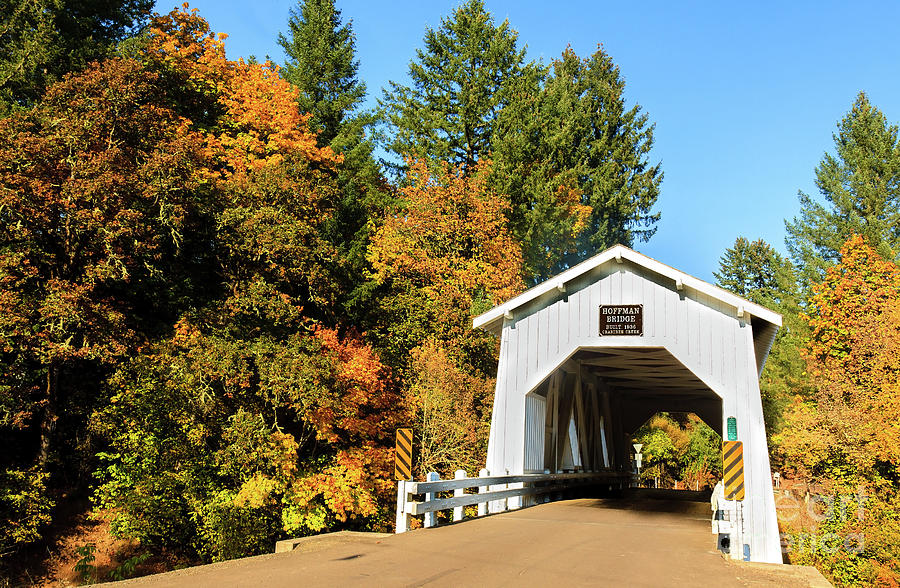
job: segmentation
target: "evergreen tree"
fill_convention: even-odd
[[[837,154],[826,154],[815,171],[815,183],[822,197],[818,200],[800,191],[800,195],[801,215],[786,223],[788,249],[800,273],[801,285],[808,293],[812,284],[821,282],[826,268],[838,262],[841,245],[854,234],[862,235],[869,244],[885,258],[894,260],[900,250],[900,148],[897,125],[889,125],[883,113],[871,104],[864,93],[860,93],[850,111],[838,125],[838,132],[833,136]]]
[[[419,49],[409,68],[412,88],[392,81],[381,102],[394,136],[387,148],[400,157],[416,156],[449,163],[467,170],[492,151],[496,119],[508,100],[511,87],[526,67],[524,63],[525,50],[517,47],[518,34],[506,20],[497,26],[481,0],[469,0],[454,11],[452,17],[443,19],[438,29],[427,29],[424,40],[424,49]]]
[[[732,247],[728,249],[720,259],[720,268],[718,272],[713,272],[719,286],[758,304],[780,310],[794,300],[793,292],[795,280],[792,264],[762,239],[751,242],[746,237],[738,237]]]
[[[0,0],[0,115],[18,106],[29,106],[37,100],[48,86],[68,72],[80,70],[91,61],[105,57],[116,44],[141,30],[146,23],[153,5],[153,0]]]
[[[350,24],[342,24],[340,11],[335,6],[333,0],[300,0],[295,8],[291,9],[288,24],[290,38],[280,33],[277,41],[289,58],[281,72],[284,78],[300,90],[299,105],[301,112],[311,113],[310,128],[318,133],[320,146],[331,146],[337,139],[338,145],[345,146],[349,135],[359,138],[360,123],[365,122],[365,118],[355,114],[367,94],[365,84],[358,79],[358,62],[355,57],[355,38]]]
[[[719,286],[751,301],[780,312],[783,317],[783,326],[778,332],[760,379],[760,385],[766,430],[770,437],[781,429],[785,407],[795,395],[809,393],[804,363],[800,350],[808,329],[801,317],[798,302],[796,275],[792,264],[763,240],[750,241],[744,237],[738,237],[732,247],[726,250],[720,261],[719,272],[713,272]]]
[[[334,219],[327,228],[330,239],[338,249],[338,257],[344,265],[337,272],[343,276],[344,304],[356,315],[367,288],[355,286],[364,282],[365,258],[371,219],[380,218],[389,200],[379,168],[373,157],[373,146],[367,135],[374,121],[373,113],[360,110],[366,94],[366,86],[358,77],[359,64],[356,59],[355,37],[350,23],[342,24],[341,14],[332,0],[301,0],[291,12],[288,24],[289,36],[280,33],[278,40],[288,58],[282,70],[282,76],[300,90],[298,102],[301,111],[310,114],[309,127],[317,132],[319,147],[329,146],[344,157],[344,164],[338,169],[341,200]]]
[[[549,277],[614,244],[632,245],[635,240],[647,241],[655,232],[659,214],[652,212],[663,176],[659,164],[650,165],[646,159],[652,147],[654,126],[638,105],[626,109],[624,94],[625,83],[610,56],[601,47],[589,58],[581,59],[568,47],[559,59],[554,61],[541,89],[523,84],[501,116],[495,156],[503,191],[511,196],[513,207],[512,225],[523,239],[528,275],[536,281]]]

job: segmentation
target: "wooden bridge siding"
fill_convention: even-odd
[[[723,399],[723,422],[728,415],[737,417],[740,439],[744,442],[746,455],[752,455],[752,467],[745,467],[745,482],[749,498],[745,506],[751,522],[753,560],[780,561],[780,553],[772,494],[767,450],[758,391],[758,380],[749,315],[739,320],[732,308],[717,300],[688,288],[679,292],[671,281],[628,262],[621,264],[611,261],[566,285],[566,290],[517,310],[512,320],[504,319],[487,467],[491,472],[507,470],[511,473],[524,472],[525,394],[534,389],[580,348],[611,346],[664,347]],[[601,338],[598,333],[600,304],[643,304],[644,336]],[[618,446],[613,449],[619,463],[627,457],[627,448]],[[609,436],[620,446],[624,431]],[[612,434],[617,419],[613,418],[609,428]]]

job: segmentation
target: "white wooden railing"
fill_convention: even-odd
[[[573,488],[596,485],[607,485],[611,487],[628,487],[633,475],[629,472],[602,471],[598,472],[526,474],[514,475],[489,475],[488,470],[482,469],[477,477],[466,477],[466,471],[457,470],[454,479],[441,480],[436,472],[429,473],[425,482],[405,481],[398,482],[396,532],[401,533],[409,530],[412,518],[417,515],[424,515],[424,526],[428,528],[437,525],[437,512],[453,509],[452,521],[463,521],[466,506],[478,505],[477,516],[517,509],[537,501],[533,498],[522,497],[541,497],[543,503]],[[439,498],[437,494],[452,491],[453,497]],[[465,494],[466,489],[477,489],[477,494]],[[414,500],[415,495],[424,495],[424,500]]]

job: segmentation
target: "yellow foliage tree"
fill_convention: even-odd
[[[811,333],[806,351],[807,373],[815,390],[810,398],[797,397],[785,416],[785,428],[773,438],[788,470],[829,488],[842,507],[832,509],[818,526],[819,541],[814,549],[796,550],[791,553],[792,563],[816,564],[838,585],[865,586],[900,586],[900,539],[897,522],[900,517],[900,321],[900,268],[893,262],[883,258],[859,236],[854,236],[842,246],[840,263],[828,269],[824,281],[816,287],[805,316]],[[851,539],[862,549],[830,548],[823,538]],[[848,517],[845,506],[848,498],[854,502]]]
[[[400,204],[373,236],[368,255],[377,285],[384,290],[380,321],[386,330],[374,332],[405,378],[408,396],[418,405],[416,437],[424,441],[419,463],[424,472],[434,469],[447,474],[460,467],[470,471],[484,462],[496,365],[497,341],[491,336],[472,330],[472,316],[523,290],[521,275],[522,257],[520,248],[509,232],[505,214],[508,203],[489,187],[490,162],[482,161],[466,172],[445,165],[442,172],[435,172],[422,161],[410,161],[406,185],[400,191]]]

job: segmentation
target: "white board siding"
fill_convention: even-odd
[[[738,419],[739,437],[745,444],[745,481],[749,498],[745,507],[745,516],[750,520],[751,558],[755,561],[781,561],[758,384],[758,369],[749,317],[739,321],[733,306],[702,292],[687,288],[679,292],[672,281],[630,262],[619,264],[612,260],[566,285],[567,293],[539,299],[515,311],[513,320],[503,320],[501,352],[487,465],[491,472],[508,469],[510,473],[521,473],[536,463],[526,462],[526,448],[538,435],[526,438],[526,430],[534,432],[537,422],[526,425],[526,396],[578,350],[607,347],[663,347],[723,400],[722,420],[732,415]],[[644,335],[640,337],[600,337],[598,331],[600,304],[643,304]],[[617,443],[617,437],[605,431],[606,442]],[[604,415],[614,427],[615,409],[612,414]],[[590,456],[584,447],[581,455]],[[545,423],[538,429],[543,435]]]
[[[526,416],[526,430],[524,465],[524,473],[542,473],[545,467],[544,462],[545,454],[544,450],[546,405],[546,398],[536,394],[527,394],[525,410]]]
[[[664,288],[645,277],[628,274],[632,283],[624,285],[622,295],[608,298],[603,295],[606,284],[622,281],[619,272],[614,272],[587,288],[569,295],[567,303],[561,299],[529,316],[509,321],[502,332],[510,334],[510,347],[515,349],[516,367],[507,362],[506,368],[514,373],[515,387],[522,396],[547,376],[549,366],[557,366],[579,348],[616,346],[665,347],[703,380],[721,383],[732,374],[720,363],[713,364],[712,349],[721,350],[724,346],[724,332],[736,328],[737,317],[725,317],[706,300],[695,300],[688,295],[682,300],[673,301],[674,317],[669,314],[665,297],[652,297],[649,303],[643,300],[645,285],[651,293]],[[594,300],[600,300],[605,304],[621,304],[640,303],[644,305],[645,336],[641,337],[600,337],[597,333],[599,318],[599,306]],[[557,349],[531,356],[538,348],[535,342],[528,340],[532,328],[537,338],[551,337],[558,341]],[[680,343],[684,338],[678,327],[686,325],[695,332],[695,343],[686,347]],[[554,311],[567,320],[559,320],[554,324],[550,318]],[[666,325],[662,329],[654,326],[657,321]],[[523,346],[517,345],[520,338],[528,342]],[[721,363],[724,358],[718,352],[716,361]],[[547,325],[546,336],[544,330],[536,327]]]

